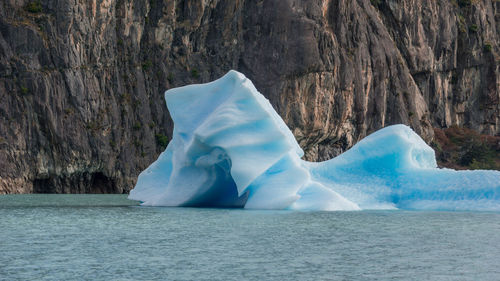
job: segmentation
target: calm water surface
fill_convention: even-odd
[[[460,212],[416,212],[394,211],[329,212],[257,211],[226,209],[165,208],[140,207],[122,195],[0,195],[0,280],[229,280],[500,280],[500,213]]]

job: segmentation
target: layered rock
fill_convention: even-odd
[[[476,1],[456,0],[422,1],[410,0],[302,1],[186,0],[182,1],[150,0],[33,1],[7,0],[0,3],[0,161],[0,193],[59,192],[126,192],[132,188],[137,175],[159,155],[171,134],[172,124],[163,99],[163,92],[172,87],[214,80],[232,68],[246,74],[269,100],[291,129],[310,160],[324,160],[343,152],[369,133],[387,125],[399,123],[408,124],[427,141],[433,140],[433,127],[465,126],[490,135],[499,134],[500,71],[498,53],[500,22],[500,2],[490,0]]]

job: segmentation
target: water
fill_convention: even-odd
[[[233,209],[159,208],[140,207],[122,195],[0,195],[0,280],[248,280],[500,280],[500,213],[462,212],[370,211],[346,212],[253,211]]]

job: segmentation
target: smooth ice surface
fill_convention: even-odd
[[[302,160],[303,152],[291,132],[266,98],[261,95],[244,75],[235,71],[230,71],[223,77],[208,84],[192,85],[170,90],[165,93],[167,106],[174,122],[173,137],[167,148],[153,164],[140,174],[136,187],[131,192],[129,198],[151,206],[186,206],[241,207],[256,209],[341,210],[378,209],[449,209],[500,210],[500,171],[459,171],[437,168],[434,152],[418,135],[405,125],[395,125],[384,128],[368,136],[342,155],[325,162],[313,163]]]

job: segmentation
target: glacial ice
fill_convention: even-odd
[[[232,70],[220,79],[207,84],[193,85],[172,89],[165,93],[166,103],[174,123],[173,137],[166,149],[155,162],[140,174],[135,188],[130,192],[129,199],[141,201],[143,205],[154,206],[241,207],[251,209],[340,210],[385,209],[480,210],[500,210],[500,171],[459,171],[437,168],[434,152],[412,129],[404,125],[395,125],[384,128],[368,136],[343,154],[328,161],[315,163],[302,160],[303,152],[291,132],[266,98],[259,93],[250,80],[240,73]]]

